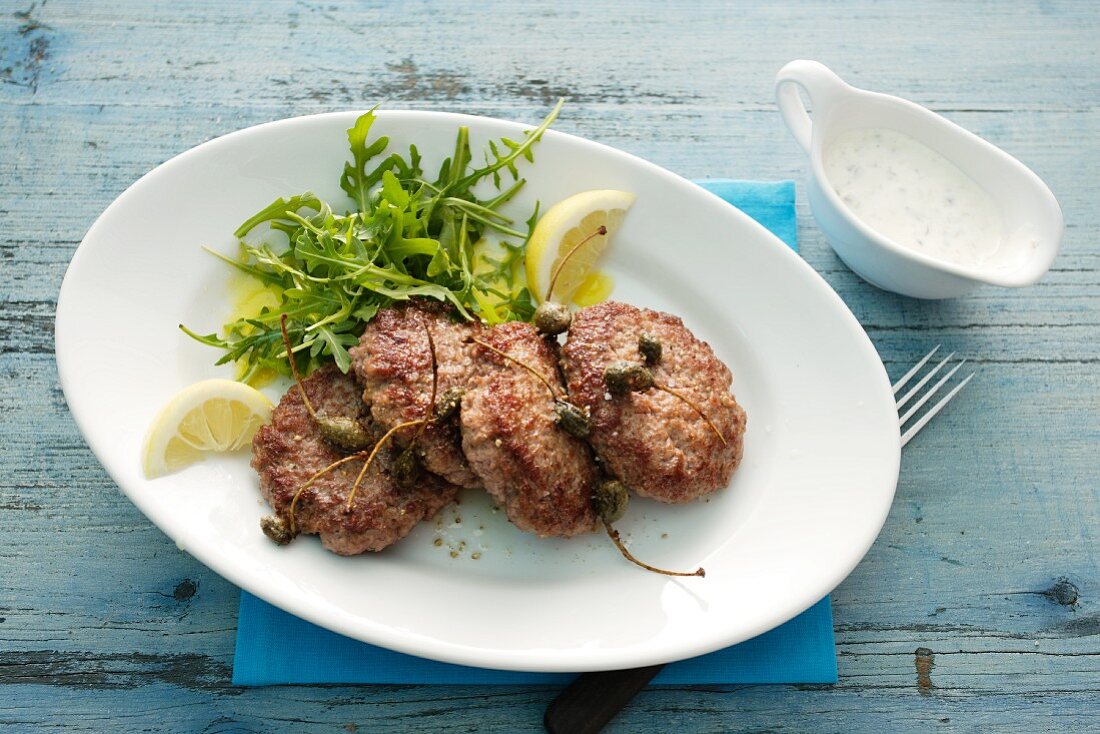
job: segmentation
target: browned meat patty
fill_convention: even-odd
[[[470,382],[462,402],[460,417],[463,449],[471,467],[497,502],[502,506],[510,520],[521,529],[543,536],[567,537],[594,530],[596,520],[590,501],[598,473],[588,445],[557,427],[554,399],[546,385],[526,369],[477,344],[475,356],[480,365]],[[565,394],[558,371],[557,347],[540,337],[530,324],[514,322],[483,330],[478,339],[532,368],[548,380],[558,395]]]
[[[373,418],[386,431],[401,423],[431,417],[432,361],[426,329],[431,328],[438,366],[437,398],[451,387],[465,388],[476,369],[467,338],[481,331],[480,324],[455,322],[448,307],[432,302],[417,300],[381,310],[367,326],[358,345],[350,350],[353,369],[364,386],[363,399],[369,404]],[[453,421],[430,425],[417,441],[417,451],[425,468],[453,483],[468,487],[480,487],[480,482],[470,468],[461,450],[457,424]],[[416,435],[416,429],[406,429],[393,436],[398,445],[403,446]]]
[[[379,551],[408,534],[419,521],[430,517],[455,498],[458,487],[424,472],[412,488],[399,488],[390,474],[397,450],[388,446],[379,452],[359,487],[350,511],[345,504],[365,459],[354,459],[324,475],[300,495],[294,511],[299,532],[319,535],[325,548],[342,555],[353,555],[368,551]],[[274,410],[271,424],[261,427],[253,439],[252,466],[259,472],[261,492],[280,518],[288,521],[290,504],[297,490],[321,469],[350,454],[328,443],[307,411],[297,387],[291,387]],[[361,390],[351,375],[344,375],[333,365],[321,368],[303,382],[311,403],[320,415],[357,417],[369,434],[377,435],[361,397]]]
[[[686,502],[727,485],[742,456],[746,416],[730,392],[732,373],[714,354],[709,346],[695,337],[676,316],[615,302],[607,302],[583,309],[574,316],[563,351],[562,364],[573,403],[591,410],[592,430],[589,439],[608,472],[616,476],[639,494],[669,503]],[[696,404],[721,432],[725,444],[697,411],[678,398],[655,388],[613,397],[604,383],[604,369],[616,361],[644,362],[638,346],[642,334],[655,335],[662,345],[660,362],[650,367],[656,384],[672,388]]]

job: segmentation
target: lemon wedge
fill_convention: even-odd
[[[594,270],[597,261],[608,245],[635,199],[634,193],[614,190],[590,190],[573,195],[555,204],[538,221],[527,246],[526,271],[529,289],[539,302],[551,297],[560,303],[568,303]],[[606,228],[606,234],[598,234],[601,226]],[[548,293],[552,280],[554,292]]]
[[[272,403],[262,393],[247,385],[227,379],[210,379],[195,383],[176,394],[158,414],[146,438],[143,451],[143,465],[146,478],[155,478],[181,469],[201,459],[208,453],[234,451],[248,445],[257,429],[271,419]]]

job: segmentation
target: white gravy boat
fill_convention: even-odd
[[[1064,224],[1062,213],[1050,189],[1026,166],[991,144],[920,105],[896,97],[854,88],[817,61],[795,60],[782,67],[776,78],[776,100],[788,129],[810,156],[811,168],[807,189],[812,212],[835,252],[856,273],[879,288],[918,298],[948,298],[963,295],[983,283],[1016,288],[1036,283],[1049,268],[1059,250]],[[907,135],[936,152],[958,167],[993,199],[1003,222],[1003,237],[998,251],[979,265],[965,265],[943,260],[898,244],[867,226],[842,202],[827,177],[822,153],[830,143],[849,131],[880,128]],[[796,87],[802,87],[812,103],[812,123]]]

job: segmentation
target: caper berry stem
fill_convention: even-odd
[[[406,428],[425,424],[428,419],[418,419],[397,424],[383,435],[371,450],[353,485],[346,504],[346,509],[350,510],[353,504],[356,493],[375,457],[388,440],[400,430]],[[366,452],[361,452],[355,456],[360,456]]]
[[[356,492],[371,463],[379,450],[390,437],[400,429],[419,424],[423,420],[417,420],[399,424],[386,433],[374,446],[370,452],[362,451],[349,455],[331,463],[314,474],[296,490],[288,509],[289,532],[296,535],[298,531],[296,520],[296,506],[301,495],[319,479],[340,466],[351,461],[367,456],[367,461],[357,477],[347,503],[347,508],[350,509]]]
[[[369,436],[355,417],[318,415],[312,405],[297,367],[287,329],[287,313],[282,313],[280,320],[280,327],[283,341],[292,373],[306,409],[312,419],[318,426],[324,438],[341,448],[354,451],[361,449],[369,443]]]
[[[306,391],[296,363],[291,342],[289,338],[287,326],[288,314],[282,313],[280,319],[280,326],[282,337],[291,371],[296,383],[308,413],[315,422],[318,422],[318,417],[310,401]]]
[[[288,513],[289,528],[292,534],[297,534],[296,515],[296,505],[303,492],[310,487],[320,478],[329,472],[340,466],[357,458],[361,458],[362,452],[358,453],[352,454],[334,462],[323,468],[314,474],[296,490],[289,507]]]
[[[557,279],[567,261],[584,245],[596,236],[607,235],[607,227],[601,224],[597,229],[583,239],[570,250],[557,264],[552,273],[546,295],[544,301],[550,301],[552,296]]]
[[[475,337],[470,337],[471,341],[489,350],[507,360],[521,367],[540,380],[550,393],[551,398],[557,398],[556,392],[547,378],[539,372],[529,365],[522,361],[509,355],[503,351]]]
[[[436,403],[438,383],[438,361],[432,332],[427,323],[424,323],[431,361],[431,366],[432,384],[430,398],[426,408],[426,414],[410,446],[416,443],[422,436],[432,418]]]
[[[679,399],[689,406],[702,417],[723,444],[723,446],[727,445],[727,440],[719,429],[700,407],[691,400],[681,393],[666,386],[655,384],[654,387]]]
[[[375,457],[388,440],[400,430],[408,427],[419,426],[419,430],[409,446],[410,452],[432,419],[438,385],[438,363],[431,329],[425,325],[431,360],[432,382],[431,397],[426,409],[428,417],[401,423],[390,429],[377,441],[369,452],[365,450],[347,456],[328,465],[313,475],[295,492],[288,511],[289,529],[292,534],[297,534],[296,517],[296,506],[301,494],[324,475],[345,463],[366,456],[367,458],[353,485],[345,507],[350,510],[359,487]],[[309,404],[292,356],[291,366],[308,411],[323,429],[324,425],[317,418]],[[283,314],[281,321],[284,339],[290,354],[290,344],[286,332],[286,314]]]
[[[603,372],[604,382],[610,394],[617,396],[624,396],[631,392],[638,392],[653,388],[664,392],[682,401],[694,410],[708,425],[725,447],[727,441],[722,433],[701,407],[685,395],[676,390],[656,382],[651,370],[641,364],[627,361],[617,361],[607,366]]]
[[[705,570],[701,567],[693,572],[684,572],[672,571],[656,567],[641,561],[632,555],[623,543],[618,532],[607,522],[602,523],[609,536],[624,558],[633,563],[649,571],[668,576],[691,577],[695,576],[700,577],[705,577]]]

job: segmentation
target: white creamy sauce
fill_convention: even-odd
[[[953,263],[977,266],[997,252],[1002,240],[1003,224],[997,206],[991,197],[968,176],[944,157],[907,135],[886,129],[863,129],[842,134],[824,150],[824,168],[830,183],[845,205],[867,226],[901,246]]]

